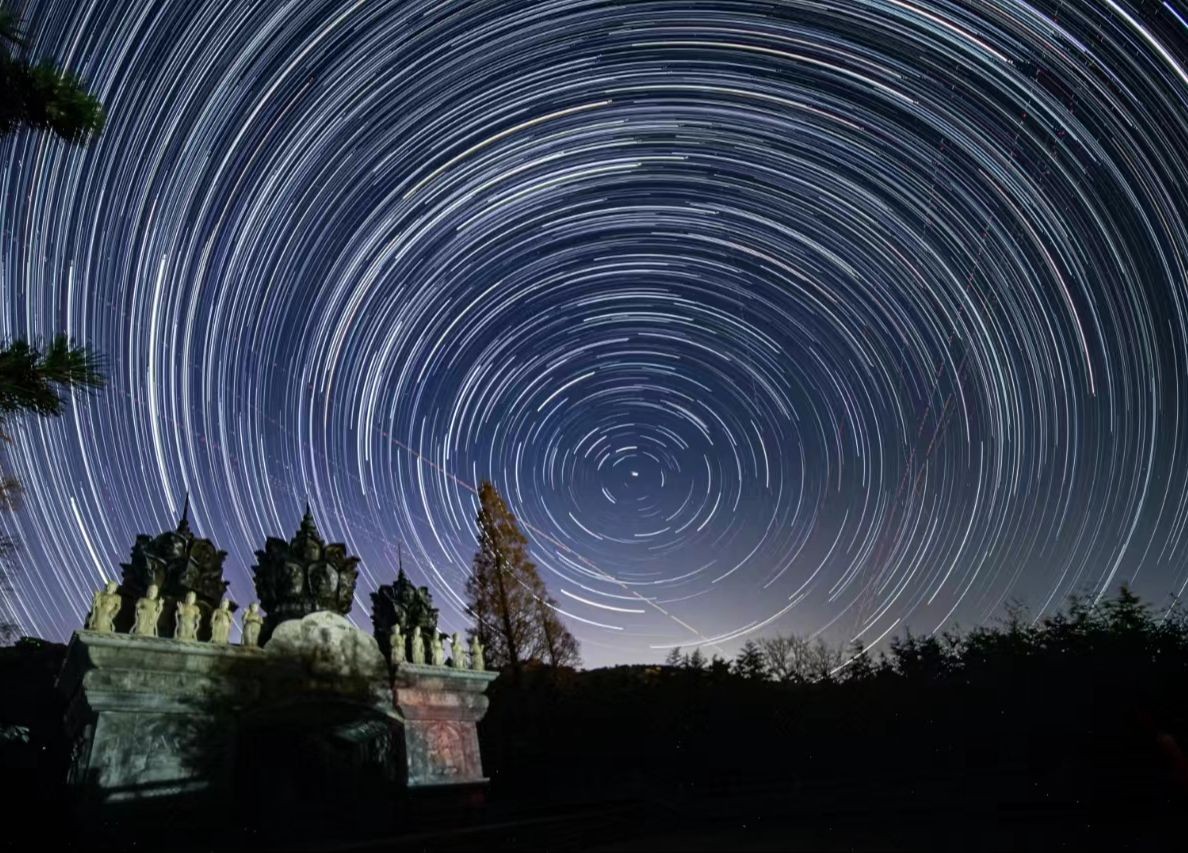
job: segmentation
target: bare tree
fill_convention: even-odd
[[[822,638],[814,642],[806,638],[790,634],[760,639],[757,644],[764,668],[771,678],[780,682],[805,683],[828,680],[843,660],[841,650],[830,647]]]

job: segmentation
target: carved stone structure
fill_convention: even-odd
[[[77,745],[70,780],[100,803],[168,797],[218,786],[231,787],[234,759],[255,735],[250,723],[279,709],[310,706],[313,723],[332,717],[325,708],[349,708],[350,714],[336,717],[350,736],[388,738],[388,732],[399,727],[386,665],[372,637],[335,613],[318,613],[280,625],[267,649],[85,631],[75,633],[58,687],[70,697],[66,728]]]
[[[394,700],[397,712],[403,719],[409,788],[484,782],[477,732],[477,723],[485,715],[489,700],[483,693],[497,674],[406,663],[396,667],[394,678]]]
[[[327,611],[344,615],[351,610],[357,577],[359,558],[347,555],[345,544],[339,543],[327,544],[320,535],[308,506],[295,537],[287,542],[275,537],[268,537],[264,549],[256,551],[257,564],[254,568],[256,590],[266,615],[260,642],[266,643],[276,626],[291,619],[299,619],[318,611]]]
[[[125,602],[115,623],[116,631],[128,631],[133,621],[135,602],[146,596],[150,586],[156,586],[163,603],[162,617],[158,626],[160,636],[173,636],[178,603],[183,602],[188,592],[193,592],[201,613],[198,640],[208,639],[209,616],[226,594],[228,583],[223,578],[223,562],[228,554],[216,548],[209,539],[198,538],[190,527],[188,519],[188,498],[176,528],[153,537],[140,535],[132,549],[130,561],[122,566],[122,579],[119,591]],[[233,602],[229,607],[233,612],[236,606]]]
[[[431,638],[436,635],[439,613],[433,606],[427,586],[416,587],[400,567],[395,583],[380,586],[372,595],[372,620],[375,637],[385,655],[390,656],[390,639],[393,627],[400,625],[404,637],[408,637],[418,627],[424,637]]]
[[[151,583],[130,611],[137,621],[135,633],[105,631],[104,591],[97,592],[88,627],[74,635],[58,685],[69,701],[66,725],[72,744],[71,781],[84,804],[163,802],[162,798],[273,794],[279,812],[335,810],[327,798],[354,798],[367,779],[409,789],[484,783],[476,726],[488,707],[484,691],[496,674],[467,669],[460,635],[451,637],[452,666],[444,666],[443,635],[436,630],[437,613],[426,588],[415,588],[403,574],[374,599],[401,649],[389,659],[372,636],[347,621],[358,560],[321,540],[308,509],[297,534],[288,544],[273,538],[257,555],[256,590],[269,607],[267,617],[254,602],[243,614],[243,644],[229,645],[231,603],[214,601],[213,619],[199,619],[203,592],[183,586],[189,582],[221,595],[225,583],[205,583],[221,556],[186,575],[196,545],[184,516],[177,532],[139,543],[124,576],[138,582],[159,577],[182,594],[169,628],[162,624],[165,602]],[[473,668],[482,668],[481,647],[471,646]],[[286,620],[276,612],[299,615]]]

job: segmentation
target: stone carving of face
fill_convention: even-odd
[[[318,560],[321,555],[321,550],[317,543],[311,540],[305,542],[304,553],[305,560],[310,562]]]
[[[186,592],[185,600],[186,605],[194,605],[196,602],[196,593],[192,591]]]
[[[108,581],[105,588],[107,594],[114,594],[117,592],[118,586],[116,582],[112,581]]]
[[[150,599],[155,599],[158,597],[159,591],[157,584],[150,584],[147,590],[147,597]]]
[[[180,537],[176,535],[170,535],[166,549],[166,555],[173,559],[181,557],[184,553],[184,543]]]
[[[219,606],[219,610],[228,611],[230,602],[227,598],[223,598],[220,602]]]

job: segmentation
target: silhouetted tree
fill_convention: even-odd
[[[65,391],[77,389],[96,389],[105,383],[99,359],[87,347],[75,345],[64,336],[59,336],[43,351],[23,340],[15,340],[0,350],[0,423],[10,415],[25,412],[46,416],[57,416],[64,410],[65,402],[63,395]]]
[[[43,351],[19,339],[0,349],[0,439],[9,440],[4,428],[8,419],[23,412],[52,417],[62,414],[65,404],[64,394],[77,390],[91,390],[104,385],[104,380],[99,359],[85,347],[74,345],[64,336],[59,336]],[[8,560],[14,548],[11,538],[0,535],[0,600],[9,601],[11,569]],[[11,476],[0,477],[0,510],[15,509],[21,492],[21,483]],[[0,611],[0,642],[8,642],[15,638],[16,626],[10,613]]]
[[[67,141],[81,143],[100,132],[105,122],[103,107],[74,74],[57,69],[51,61],[32,62],[19,54],[26,45],[16,12],[0,6],[0,137],[22,128],[48,129]],[[62,335],[43,353],[23,340],[15,340],[0,351],[0,438],[5,438],[2,419],[19,411],[54,416],[62,411],[62,392],[73,387],[96,387],[104,382],[94,355],[84,348],[74,346]],[[0,509],[13,509],[22,487],[15,478],[0,476]],[[9,537],[0,537],[0,586],[7,588],[10,571],[6,561],[15,545]],[[0,642],[7,642],[17,633],[10,614],[0,612]],[[10,596],[0,591],[0,600],[8,601]]]
[[[716,681],[722,681],[728,679],[732,676],[732,670],[730,662],[717,654],[713,654],[709,662],[708,667],[709,675]]]
[[[671,649],[666,656],[664,662],[665,666],[674,668],[678,668],[683,666],[684,659],[682,655],[681,648],[678,646]]]
[[[706,665],[705,657],[698,647],[692,653],[685,658],[684,664],[686,668],[696,670],[703,670]]]
[[[496,667],[509,666],[518,671],[525,662],[542,662],[557,666],[579,666],[580,658],[577,641],[560,620],[555,605],[528,554],[527,540],[514,516],[493,484],[484,481],[479,489],[478,548],[474,558],[473,572],[467,583],[467,609],[476,621],[471,634],[476,635],[486,648],[486,662]]]
[[[842,680],[849,682],[865,681],[873,678],[877,670],[871,660],[870,655],[862,641],[858,640],[851,645],[850,652],[850,660],[841,674]]]
[[[768,673],[763,656],[758,645],[753,641],[747,641],[740,650],[734,662],[734,672],[741,677],[754,680],[763,680],[768,678]]]
[[[0,91],[4,92],[0,104],[0,135],[7,135],[21,128],[46,129],[71,142],[82,143],[100,132],[105,120],[103,108],[98,100],[74,74],[59,69],[51,61],[45,60],[35,63],[16,54],[26,45],[14,11],[0,8]]]

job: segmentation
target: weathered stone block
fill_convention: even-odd
[[[483,692],[498,674],[404,663],[396,667],[393,679],[393,696],[397,711],[404,720],[406,752],[409,787],[478,783],[487,781],[483,774],[476,725],[486,713],[489,701]]]

